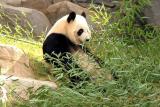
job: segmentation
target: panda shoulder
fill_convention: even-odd
[[[44,44],[47,43],[48,44],[52,44],[52,46],[56,45],[57,43],[57,45],[65,42],[66,40],[66,39],[65,35],[58,33],[52,33],[48,36],[47,36],[44,42]]]

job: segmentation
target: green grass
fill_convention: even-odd
[[[56,90],[52,90],[47,87],[42,87],[35,93],[30,92],[30,100],[21,102],[15,102],[14,107],[160,107],[160,38],[160,34],[159,29],[148,30],[142,29],[133,25],[131,26],[121,25],[119,28],[116,23],[110,24],[108,23],[107,18],[103,24],[103,22],[97,22],[101,20],[96,19],[97,23],[99,23],[100,28],[98,32],[92,30],[92,40],[87,45],[96,56],[100,57],[104,61],[103,68],[106,72],[109,71],[116,74],[119,79],[109,81],[99,77],[98,81],[84,81],[80,82],[77,86],[70,88],[71,83],[67,79],[66,73],[64,73],[59,69],[49,69],[44,63],[42,56],[42,51],[41,47],[42,45],[42,41],[36,41],[31,38],[24,39],[21,33],[14,33],[11,40],[9,31],[4,27],[0,27],[0,35],[5,33],[7,36],[0,36],[0,43],[12,45],[16,46],[21,49],[26,53],[27,53],[30,59],[32,68],[33,68],[35,73],[42,75],[48,75],[56,80],[56,82],[60,87]],[[145,37],[145,41],[135,37],[139,34]],[[48,71],[54,72],[51,75],[47,74]],[[111,16],[106,15],[102,18],[104,19]],[[21,41],[13,39],[14,38],[22,39]],[[128,30],[131,36],[127,34]],[[77,71],[74,68],[73,71]],[[125,30],[127,27],[127,31]],[[77,74],[77,72],[74,73]]]
[[[1,44],[5,44],[13,46],[15,46],[25,52],[29,58],[30,60],[30,65],[35,73],[36,74],[39,76],[43,76],[45,74],[46,76],[49,69],[46,67],[48,67],[43,60],[42,48],[42,44],[41,43],[34,40],[27,40],[23,38],[21,38],[17,39],[12,37],[12,38],[9,36],[5,36],[7,37],[0,36],[0,42]]]
[[[81,87],[76,87],[72,88],[72,89],[68,87],[68,83],[64,83],[67,81],[57,81],[57,83],[61,84],[58,89],[59,90],[53,91],[47,87],[42,88],[35,93],[31,93],[31,100],[24,103],[18,103],[17,107],[18,106],[35,107],[50,107],[55,106],[60,107],[64,106],[73,107],[91,107],[104,106],[115,107],[119,106],[120,107],[125,106],[152,107],[156,107],[160,106],[160,50],[160,38],[156,37],[146,42],[132,42],[132,44],[128,43],[125,38],[112,37],[112,38],[105,36],[101,35],[101,38],[96,37],[100,35],[93,35],[93,40],[90,42],[98,45],[91,45],[95,53],[102,58],[105,62],[104,67],[105,69],[115,73],[120,78],[117,80],[108,81],[106,80],[101,80],[98,84],[93,82],[87,82]],[[37,66],[33,66],[36,72],[46,74],[48,68],[45,67],[42,62],[43,62],[42,56],[41,43],[37,45],[15,40],[5,37],[0,37],[0,42],[4,44],[14,45],[21,49],[28,54],[31,60],[31,64]]]

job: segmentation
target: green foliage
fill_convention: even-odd
[[[146,6],[150,4],[150,0],[124,0],[124,2],[122,2],[122,4],[119,10],[119,11],[116,12],[114,16],[116,21],[116,19],[118,19],[114,25],[115,26],[116,24],[116,27],[114,27],[119,29],[114,29],[116,33],[116,35],[125,36],[129,37],[133,39],[143,40],[148,38],[152,38],[158,35],[154,35],[159,33],[154,33],[154,32],[156,28],[146,24],[146,22],[145,22],[147,18],[143,16],[143,14],[142,12]]]
[[[119,10],[121,10],[114,14],[115,18],[109,14],[105,13],[105,8],[101,7],[91,8],[96,10],[92,17],[93,21],[96,21],[97,29],[93,31],[93,40],[87,45],[91,48],[93,53],[94,53],[104,61],[103,68],[106,72],[109,71],[117,75],[118,79],[109,81],[99,77],[98,81],[88,81],[84,80],[74,86],[72,84],[68,79],[68,73],[73,76],[79,76],[86,77],[87,74],[80,72],[75,67],[66,73],[62,72],[62,68],[55,68],[51,70],[50,75],[51,79],[54,77],[59,87],[57,90],[53,90],[47,87],[43,87],[38,90],[34,93],[30,92],[30,101],[18,102],[14,106],[23,107],[136,107],[159,107],[160,105],[160,52],[160,37],[159,39],[160,32],[159,28],[146,25],[141,26],[136,24],[136,17],[140,14],[140,10],[149,3],[149,0],[124,0]],[[10,38],[6,35],[7,36],[0,36],[0,42],[7,44],[15,45],[22,49],[29,54],[32,63],[37,65],[32,67],[38,72],[44,73],[49,71],[42,62],[42,54],[38,54],[41,50],[41,43],[34,41],[26,40],[30,42],[15,40]],[[6,32],[2,25],[0,28],[0,35],[3,35],[2,30]],[[146,40],[142,42],[142,38],[138,38],[139,42],[135,39],[142,36]],[[112,23],[108,22],[113,19]],[[31,42],[35,42],[35,44],[31,44]]]
[[[112,37],[115,36],[127,38],[131,40],[131,41],[136,40],[141,41],[145,41],[146,39],[150,39],[156,37],[154,36],[158,36],[160,29],[158,26],[152,26],[146,23],[146,21],[148,17],[145,17],[143,12],[145,7],[151,4],[150,1],[151,0],[123,0],[121,3],[120,8],[116,11],[112,13],[113,15],[108,14],[104,11],[108,11],[102,5],[101,7],[97,6],[91,5],[91,8],[94,12],[92,16],[91,17],[92,21],[94,21],[98,27],[99,28],[98,30],[104,31],[105,35]],[[110,21],[111,23],[108,22]],[[102,33],[101,31],[100,33]]]

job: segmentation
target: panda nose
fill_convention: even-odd
[[[89,41],[91,39],[86,39],[86,41]]]

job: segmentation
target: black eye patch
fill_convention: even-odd
[[[84,31],[83,29],[79,29],[77,33],[79,37]]]

